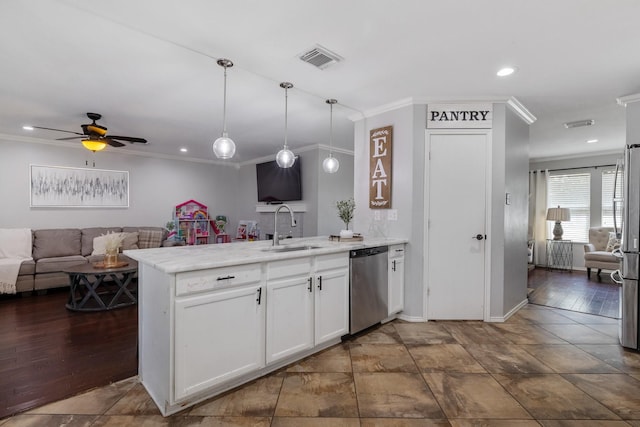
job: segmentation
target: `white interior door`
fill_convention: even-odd
[[[427,283],[427,319],[439,319],[484,320],[485,288],[486,197],[486,157],[488,134],[427,134],[429,165],[427,196],[428,200]]]

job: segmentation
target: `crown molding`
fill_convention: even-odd
[[[616,100],[618,104],[625,107],[630,103],[636,102],[640,101],[640,93],[636,93],[638,94],[632,94],[617,98]]]
[[[379,106],[368,110],[362,111],[352,115],[346,117],[354,122],[367,118],[375,116],[380,114],[416,104],[413,98],[406,98],[397,101]]]
[[[488,97],[478,98],[448,99],[444,100],[435,98],[417,97],[412,97],[403,99],[348,116],[348,120],[357,121],[408,106],[416,105],[435,104],[451,104],[496,103],[503,103],[509,106],[525,123],[530,124],[534,123],[537,119],[516,97]]]
[[[591,158],[600,156],[611,155],[622,155],[623,150],[605,150],[601,151],[566,155],[543,157],[529,157],[529,163],[540,163],[552,161],[571,160]]]

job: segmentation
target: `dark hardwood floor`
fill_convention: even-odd
[[[619,286],[611,280],[608,273],[602,272],[599,280],[593,270],[589,280],[586,272],[578,271],[567,272],[554,270],[550,271],[542,267],[538,267],[529,273],[528,283],[530,303],[585,313],[615,318],[619,318]]]
[[[72,312],[65,308],[69,293],[68,289],[54,289],[44,295],[20,296],[0,296],[0,418],[67,397],[132,376],[137,374],[136,346],[137,342],[137,305],[101,312]]]

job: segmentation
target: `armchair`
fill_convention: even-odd
[[[614,231],[612,227],[593,227],[589,229],[589,243],[584,245],[584,259],[588,277],[590,278],[591,268],[597,268],[597,277],[600,278],[601,269],[612,270],[616,270],[620,268],[620,260],[614,256],[611,251],[607,251],[607,247],[609,242],[609,233]]]

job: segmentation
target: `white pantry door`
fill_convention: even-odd
[[[427,318],[431,320],[441,319],[484,320],[485,288],[486,197],[486,163],[488,134],[480,133],[427,133],[428,148],[428,197],[427,288]]]

